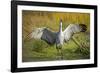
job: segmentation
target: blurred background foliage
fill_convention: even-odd
[[[63,50],[62,50],[64,58],[64,60],[72,60],[85,59],[89,59],[90,57],[90,14],[88,13],[83,13],[67,12],[56,12],[40,11],[31,11],[23,10],[22,13],[22,37],[23,41],[22,44],[23,44],[22,49],[22,60],[23,62],[40,61],[45,61],[56,60],[60,60],[56,57],[58,56],[57,51],[55,45],[51,46],[49,45],[45,42],[41,40],[37,40],[33,39],[26,41],[24,41],[24,38],[25,40],[28,34],[32,32],[35,28],[46,27],[47,27],[54,31],[58,31],[59,29],[59,25],[60,19],[62,19],[63,25],[63,30],[70,24],[86,24],[87,26],[87,31],[84,33],[75,34],[73,37],[74,37],[75,41],[77,41],[78,44],[75,43],[72,39],[68,42],[63,45]]]

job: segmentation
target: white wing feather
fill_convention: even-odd
[[[64,41],[66,42],[71,38],[74,33],[80,32],[80,29],[78,24],[71,24],[63,31],[64,37]]]
[[[72,32],[71,27],[74,25],[70,24],[63,32],[64,36],[64,41],[66,42],[70,39],[72,35]]]

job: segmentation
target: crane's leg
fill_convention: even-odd
[[[59,55],[59,59],[62,60],[63,58],[63,56],[62,49],[57,49],[58,55]]]
[[[57,45],[56,46],[58,59],[62,60],[63,58],[62,47],[63,46],[59,44]]]
[[[62,48],[60,50],[61,58],[63,61],[63,55]]]

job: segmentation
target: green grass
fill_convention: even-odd
[[[24,42],[23,49],[23,62],[27,62],[38,61],[48,61],[55,60],[59,60],[59,55],[55,45],[49,46],[51,45],[49,45],[44,41],[40,40],[36,40],[32,39],[32,40]],[[80,47],[76,44],[75,44],[73,40],[68,41],[70,42],[64,44],[63,47],[62,51],[63,55],[63,60],[72,60],[85,59],[89,59],[90,58],[89,47],[83,48]],[[84,42],[87,42],[85,39]],[[81,39],[80,42],[82,41]],[[82,36],[82,34],[80,35]],[[82,37],[80,38],[82,39]]]

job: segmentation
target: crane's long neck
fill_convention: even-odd
[[[60,22],[60,25],[59,32],[62,33],[62,22]]]

